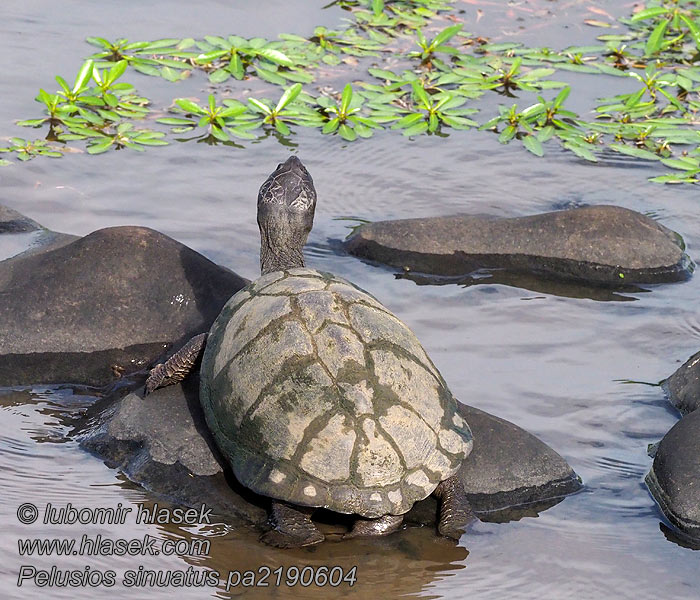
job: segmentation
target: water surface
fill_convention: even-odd
[[[678,419],[658,388],[627,381],[658,382],[700,348],[699,279],[627,293],[628,302],[607,302],[553,286],[533,290],[497,284],[427,286],[396,278],[390,270],[336,254],[331,241],[343,238],[356,218],[372,220],[470,212],[512,217],[581,204],[612,203],[646,213],[683,235],[692,258],[700,241],[697,188],[652,185],[645,178],[663,172],[650,163],[619,159],[590,164],[552,146],[545,161],[513,146],[501,146],[493,134],[472,132],[409,141],[392,131],[352,145],[311,131],[299,131],[288,149],[272,138],[240,148],[178,143],[142,154],[120,151],[94,157],[76,153],[60,160],[39,159],[0,170],[1,201],[54,230],[84,235],[100,227],[133,224],[156,228],[249,278],[257,276],[259,248],[254,203],[259,185],[287,154],[297,151],[314,177],[319,197],[316,221],[307,249],[308,265],[347,277],[375,295],[415,331],[459,399],[525,427],[561,453],[586,482],[585,490],[536,517],[508,523],[481,523],[457,545],[436,538],[428,528],[412,528],[385,540],[324,545],[310,550],[283,552],[258,545],[255,532],[218,523],[196,527],[141,525],[89,526],[21,525],[15,512],[22,502],[106,506],[148,504],[157,500],[65,439],[70,415],[77,414],[95,398],[54,387],[0,393],[0,468],[4,490],[0,502],[0,596],[11,598],[42,597],[49,590],[15,585],[20,566],[108,570],[209,568],[222,572],[284,565],[357,566],[357,583],[351,588],[185,589],[50,588],[51,598],[228,597],[390,598],[409,594],[429,598],[696,598],[700,577],[699,554],[666,538],[663,519],[642,481],[651,464],[646,446],[659,440]],[[34,132],[11,125],[13,119],[38,116],[39,107],[30,102],[39,87],[52,88],[53,74],[72,75],[91,49],[81,40],[88,35],[137,39],[227,33],[273,37],[283,31],[309,35],[316,24],[337,25],[346,14],[337,8],[322,10],[323,2],[277,0],[261,5],[253,1],[151,2],[90,3],[31,0],[0,8],[0,133],[28,137]],[[616,2],[531,2],[513,4],[464,2],[466,29],[499,39],[560,46],[593,42],[598,30],[581,24],[595,6],[619,16],[632,8]],[[19,557],[17,540],[26,537],[79,537],[83,535],[211,540],[208,557]],[[206,97],[207,85],[202,77],[181,88],[133,73],[136,88],[165,103],[178,94]],[[585,89],[590,98],[611,90]]]

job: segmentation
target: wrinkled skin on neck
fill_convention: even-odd
[[[303,247],[312,228],[316,202],[316,192],[310,175],[299,159],[293,156],[284,163],[280,164],[262,185],[258,197],[258,221],[261,237],[260,263],[262,275],[276,271],[305,266],[303,254]]]

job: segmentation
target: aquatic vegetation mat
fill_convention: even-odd
[[[147,147],[194,140],[235,146],[274,135],[284,145],[293,145],[294,129],[305,126],[348,143],[378,134],[450,136],[468,128],[495,133],[502,144],[515,143],[539,157],[555,144],[592,163],[618,154],[661,163],[673,171],[649,180],[660,183],[698,183],[700,179],[700,6],[697,0],[651,0],[614,25],[624,32],[599,35],[597,45],[562,48],[528,47],[515,42],[497,43],[465,31],[455,2],[444,0],[339,0],[332,3],[348,11],[346,22],[336,30],[317,26],[310,37],[282,33],[276,41],[234,35],[148,41],[88,37],[87,42],[97,49],[81,66],[72,85],[57,75],[58,88],[53,94],[42,88],[36,97],[44,116],[18,121],[19,125],[48,131],[42,140],[11,139],[0,151],[23,162],[37,156],[59,157],[82,148],[93,154],[124,148],[142,151]],[[125,79],[137,72],[181,85],[187,80],[210,87],[206,98],[176,97],[169,107],[156,106]],[[621,88],[634,90],[598,99],[586,116],[567,108],[567,102],[582,93],[578,86],[555,80],[565,72],[576,72],[587,78],[619,78]],[[613,27],[612,21],[585,20],[588,25],[604,28]],[[238,83],[242,80],[262,91],[249,94]]]

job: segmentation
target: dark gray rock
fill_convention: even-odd
[[[55,232],[44,228],[33,220],[8,207],[0,205],[0,260],[32,254],[57,248],[78,239],[77,236]]]
[[[146,488],[175,502],[189,506],[205,503],[223,516],[259,524],[264,520],[269,501],[250,492],[235,481],[225,461],[219,454],[205,423],[198,399],[198,385],[194,377],[184,385],[163,388],[143,399],[140,393],[131,393],[122,398],[107,398],[91,410],[76,432],[82,446],[102,458],[111,466],[119,468],[132,480]],[[580,480],[563,458],[541,441],[513,424],[471,407],[460,405],[460,412],[469,422],[475,437],[475,447],[460,473],[474,508],[481,514],[528,503],[553,502],[581,488]],[[434,523],[437,505],[432,497],[414,505],[406,519],[413,522]]]
[[[0,322],[4,331],[0,341],[0,385],[70,382],[103,385],[123,375],[143,369],[172,345],[181,343],[193,335],[208,330],[224,303],[248,281],[215,264],[193,250],[154,230],[138,227],[115,227],[100,230],[61,247],[0,262]]]
[[[690,537],[700,540],[700,411],[695,411],[681,419],[664,437],[658,446],[652,468],[646,478],[647,486],[663,512],[672,523]]]
[[[544,509],[565,496],[580,490],[582,486],[580,479],[564,459],[551,448],[533,435],[510,422],[475,408],[460,403],[459,412],[467,421],[474,435],[474,449],[460,470],[459,474],[473,508],[483,518],[501,520],[498,516],[493,517],[485,514],[507,512],[510,518],[516,518],[522,514],[528,514],[528,505],[538,505]],[[434,519],[437,508],[437,501],[432,497],[414,505],[408,519],[426,523]],[[513,507],[522,507],[524,512],[514,511]]]
[[[592,206],[515,218],[501,218],[479,215],[459,215],[443,217],[376,222],[360,226],[345,244],[348,251],[356,256],[412,271],[452,277],[465,275],[480,269],[502,269],[514,273],[532,273],[543,276],[607,285],[676,281],[686,279],[692,270],[692,263],[684,252],[682,238],[665,227],[640,213],[614,206]]]
[[[74,433],[83,447],[103,459],[111,467],[120,469],[130,480],[155,493],[185,506],[197,507],[204,503],[218,514],[247,523],[261,523],[267,518],[266,501],[241,486],[224,471],[225,462],[216,449],[206,426],[198,398],[198,377],[191,377],[183,384],[160,389],[145,398],[139,393],[129,393],[120,399],[118,394],[109,396],[91,408]]]
[[[683,414],[687,414],[696,410],[700,404],[700,351],[689,359],[666,380],[662,384],[670,402]]]

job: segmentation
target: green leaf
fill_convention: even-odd
[[[340,122],[338,118],[334,118],[329,121],[323,126],[322,131],[323,134],[327,134],[335,132],[338,129]]]
[[[680,17],[687,26],[695,42],[697,48],[700,50],[700,26],[693,19],[688,16],[684,14],[680,14]]]
[[[272,110],[268,106],[262,102],[254,98],[248,98],[248,102],[257,108],[265,114],[270,115],[272,114]]]
[[[274,49],[268,48],[261,48],[255,52],[271,61],[283,66],[290,67],[294,66],[294,62],[286,55],[282,52]]]
[[[41,119],[34,119],[19,121],[18,120],[16,124],[20,126],[27,127],[38,127],[42,125],[47,121],[43,118]]]
[[[222,83],[227,80],[231,76],[230,72],[223,68],[212,71],[209,75],[209,79],[210,83],[214,84],[218,84]]]
[[[503,130],[499,136],[498,141],[503,144],[507,143],[514,138],[517,132],[517,127],[510,125]]]
[[[700,170],[700,161],[689,158],[682,158],[678,159],[668,158],[660,158],[661,162],[665,165],[675,169],[681,170],[692,171],[696,171]]]
[[[432,104],[429,97],[427,93],[423,87],[420,82],[414,80],[411,83],[416,97],[424,106],[426,108],[430,107]]]
[[[630,19],[631,22],[635,22],[652,18],[665,14],[669,13],[670,9],[663,7],[653,7],[641,11],[632,16]]]
[[[255,67],[258,76],[264,80],[277,85],[282,85],[286,84],[286,80],[276,72],[265,69],[259,66]]]
[[[242,62],[240,57],[238,54],[234,54],[226,69],[238,80],[240,80],[244,77],[245,69]]]
[[[525,136],[522,140],[523,144],[527,150],[539,157],[543,156],[544,150],[541,143],[535,135],[530,134]]]
[[[87,151],[90,154],[97,154],[105,152],[112,146],[114,142],[114,138],[105,138],[93,144],[88,146]]]
[[[553,104],[554,108],[559,108],[568,97],[571,91],[570,85],[561,90],[554,100]]]
[[[657,177],[649,178],[648,181],[658,183],[671,184],[694,183],[698,183],[699,180],[696,178],[681,175],[681,174],[674,175],[673,173],[668,175],[658,176]]]
[[[201,107],[195,103],[187,99],[182,98],[175,100],[175,104],[184,110],[189,113],[203,115],[207,112]]]
[[[341,98],[340,112],[344,115],[347,114],[352,98],[353,94],[352,85],[349,83],[345,85]]]
[[[173,126],[182,125],[186,125],[194,127],[195,123],[190,120],[182,118],[161,118],[156,120],[157,123],[168,125],[175,125]]]
[[[160,72],[157,68],[150,65],[139,63],[134,63],[133,66],[134,69],[139,72],[151,76],[160,76]]]
[[[227,134],[220,128],[216,126],[212,126],[210,132],[212,136],[221,141],[229,141],[229,138]]]
[[[279,113],[283,108],[295,100],[299,95],[302,90],[302,86],[299,82],[286,89],[281,97],[274,111],[275,113]]]
[[[275,123],[275,127],[276,129],[281,135],[286,136],[290,134],[291,132],[288,126],[282,121],[276,118]]]
[[[618,144],[610,144],[609,147],[613,150],[626,155],[649,160],[658,160],[659,156],[652,152],[644,149],[633,146]]]
[[[82,64],[81,68],[76,77],[74,85],[72,89],[72,93],[76,93],[84,87],[86,82],[92,77],[93,71],[93,67],[94,63],[92,59],[88,59]]]
[[[428,128],[428,123],[424,120],[423,120],[408,128],[403,131],[403,136],[411,136],[418,135],[425,132]]]
[[[344,139],[348,141],[352,141],[356,140],[357,136],[356,132],[352,128],[347,125],[343,123],[339,127],[338,132],[340,136]]]
[[[578,156],[587,160],[591,162],[598,162],[598,160],[592,152],[586,148],[568,142],[564,143],[564,147],[568,149]]]
[[[123,75],[127,67],[128,63],[126,60],[120,60],[111,67],[105,78],[105,84],[110,85],[113,83]]]
[[[669,20],[663,20],[655,27],[647,40],[645,47],[645,55],[649,56],[658,52],[662,46],[664,35],[669,24]]]
[[[392,129],[397,129],[410,127],[422,120],[424,120],[424,113],[412,113],[405,116],[398,121],[393,125],[392,124]]]
[[[462,29],[462,25],[460,24],[445,28],[432,40],[431,45],[433,48],[441,45],[445,42],[450,39],[458,33]]]

